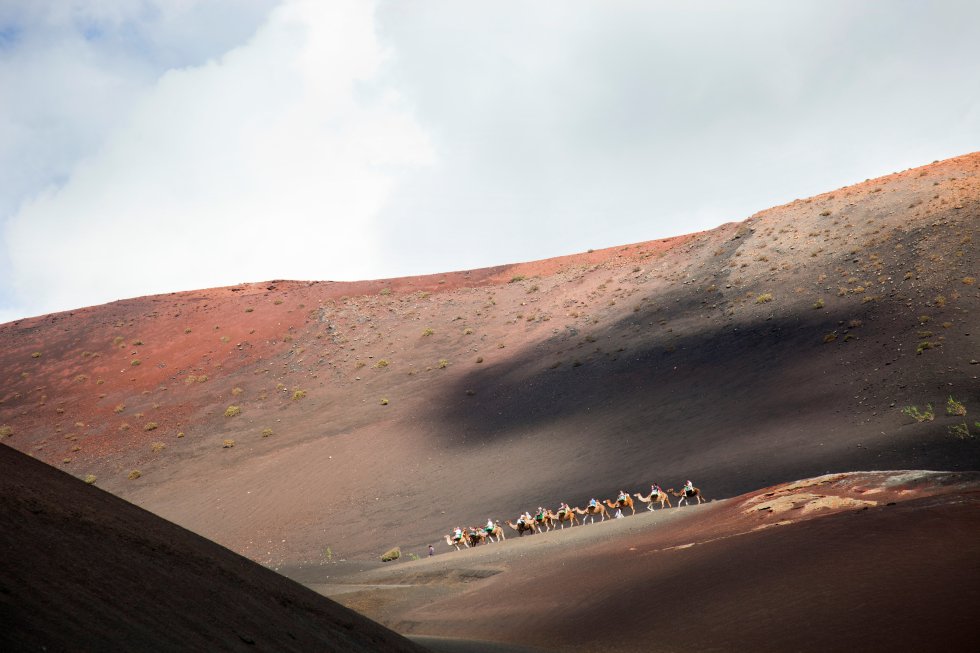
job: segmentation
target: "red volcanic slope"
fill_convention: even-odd
[[[730,496],[775,483],[835,471],[902,468],[979,469],[974,420],[980,412],[977,358],[977,228],[980,223],[980,154],[971,154],[777,207],[713,231],[531,263],[424,277],[354,283],[277,281],[135,299],[0,325],[0,432],[9,445],[78,476],[94,475],[101,487],[266,565],[324,562],[328,556],[371,559],[395,544],[418,553],[456,523],[477,523],[563,500],[578,504],[593,496],[694,479],[710,497]],[[906,405],[935,407],[935,420],[917,423],[901,412]],[[952,395],[968,415],[945,415],[944,405]]]
[[[285,578],[139,508],[26,457],[5,446],[0,446],[0,551],[3,557],[0,585],[0,650],[129,650],[152,651],[194,650],[359,651],[425,651],[393,632]]]

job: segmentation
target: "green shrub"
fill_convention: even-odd
[[[923,351],[934,348],[935,345],[929,341],[923,341],[919,343],[916,349],[916,354],[920,356]]]
[[[384,562],[392,561],[400,558],[401,554],[400,547],[394,547],[381,555],[380,559]]]
[[[384,368],[388,366],[389,366],[389,361],[386,359],[381,359],[376,362],[375,367],[378,368]]]
[[[42,353],[38,351],[36,351],[31,354],[32,359],[33,358],[40,358],[42,355]]]
[[[261,434],[263,438],[273,435],[273,429],[269,428],[266,428],[262,430]]]
[[[3,439],[12,436],[13,432],[13,428],[7,425],[2,425],[0,428],[0,439]]]
[[[141,363],[142,362],[138,359],[132,359],[130,365],[133,366],[139,366]]]
[[[381,404],[379,405],[387,405],[389,404],[389,400],[386,398],[381,398],[379,403]]]
[[[231,448],[235,446],[235,440],[233,439],[224,439],[222,445],[223,448]]]
[[[300,389],[295,389],[292,395],[292,400],[298,400],[306,397],[308,393],[304,390]]]
[[[158,453],[162,451],[162,450],[166,448],[166,444],[162,442],[155,442],[151,444],[151,449],[154,453]]]
[[[426,336],[430,336],[434,334],[434,330],[431,328],[425,328],[422,332],[421,336],[425,337]]]
[[[93,484],[96,482],[97,478],[94,474],[89,474],[84,478],[84,482],[88,484]]]
[[[133,480],[135,480],[141,477],[141,473],[139,470],[133,469],[128,475],[128,479]]]
[[[760,304],[770,302],[774,299],[772,293],[762,293],[756,297],[755,302]]]
[[[952,396],[949,396],[946,405],[946,414],[953,416],[964,416],[968,413],[964,404],[955,400]]]
[[[526,275],[516,275],[508,282],[510,283],[514,283],[522,281],[526,279]]]
[[[965,439],[971,437],[968,425],[964,422],[960,424],[956,424],[948,426],[948,432],[952,435],[961,439]]]
[[[233,417],[239,415],[241,412],[241,406],[229,405],[226,409],[224,413],[225,417]]]
[[[159,425],[155,422],[148,422],[144,427],[144,431],[152,431],[157,429]]]
[[[442,369],[446,368],[449,364],[449,361],[446,359],[440,359],[438,363],[438,368]]]
[[[917,422],[933,421],[935,416],[933,408],[931,404],[927,404],[925,411],[920,411],[917,406],[907,406],[902,409],[902,413],[912,418]]]

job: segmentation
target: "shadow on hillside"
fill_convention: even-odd
[[[679,334],[666,333],[657,320],[667,317],[672,324],[707,310],[700,302],[678,294],[658,303],[671,307],[669,314],[640,311],[598,333],[596,340],[568,350],[569,343],[556,340],[466,375],[440,412],[454,443],[462,447],[540,437],[565,454],[587,465],[596,478],[611,477],[618,484],[651,482],[651,472],[673,484],[678,477],[712,478],[716,496],[744,491],[776,482],[835,471],[938,465],[934,468],[967,469],[977,466],[976,454],[964,453],[962,443],[948,442],[917,458],[914,440],[894,440],[880,446],[868,445],[885,428],[878,422],[895,416],[872,418],[875,405],[857,405],[854,389],[869,368],[883,365],[887,353],[868,338],[862,341],[823,343],[823,337],[846,318],[880,319],[885,307],[871,306],[842,315],[817,310],[745,323],[730,322],[718,311],[697,330]],[[614,456],[592,456],[590,452],[610,453]],[[629,341],[623,352],[615,344]]]

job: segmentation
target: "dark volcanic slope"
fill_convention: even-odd
[[[275,282],[135,299],[0,326],[0,418],[8,444],[81,477],[93,473],[104,488],[267,565],[374,557],[396,544],[416,553],[458,522],[477,523],[564,500],[575,503],[658,482],[669,488],[690,477],[713,499],[826,472],[902,468],[980,470],[976,422],[980,413],[977,240],[980,223],[980,155],[972,154],[789,203],[704,233],[498,268],[365,283]],[[934,409],[935,419],[915,423],[902,408]],[[951,396],[967,415],[947,415],[944,407]]]
[[[392,651],[419,651],[424,650],[381,626],[211,542],[6,447],[0,446],[0,619],[0,649],[5,651],[122,650],[157,651],[193,650]]]

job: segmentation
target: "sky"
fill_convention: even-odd
[[[543,258],[688,233],[743,219],[757,211],[877,176],[980,149],[980,2],[964,1],[660,1],[500,0],[490,3],[401,0],[0,0],[0,322],[138,296],[277,279],[354,280],[443,272]]]

